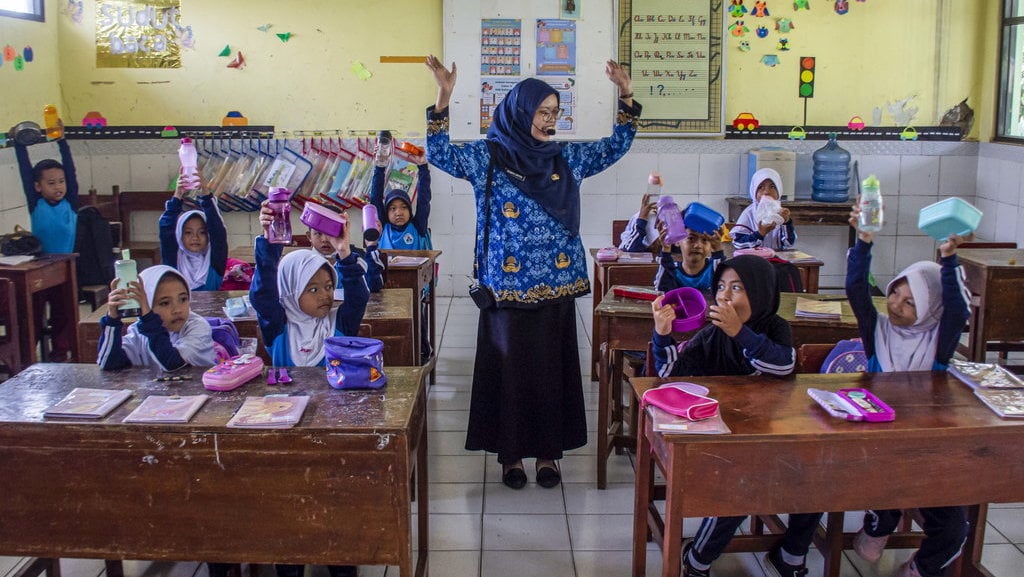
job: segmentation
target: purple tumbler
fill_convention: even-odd
[[[662,195],[658,202],[657,213],[658,218],[664,225],[666,231],[664,241],[665,245],[673,245],[679,242],[685,238],[687,234],[681,210],[670,195]]]
[[[363,233],[364,240],[370,242],[375,242],[379,240],[381,232],[378,228],[378,213],[376,207],[372,204],[365,204],[362,209]]]
[[[292,233],[290,219],[290,200],[292,195],[291,191],[285,188],[271,187],[268,193],[268,206],[274,213],[273,220],[270,225],[267,232],[267,239],[269,243],[276,244],[290,244],[292,241]]]

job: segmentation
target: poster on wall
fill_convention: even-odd
[[[537,76],[568,76],[576,74],[576,22],[569,20],[547,19],[538,19],[536,32],[537,60]]]
[[[96,0],[96,64],[98,68],[181,68],[181,48],[190,46],[192,41],[191,27],[181,25],[180,0],[149,0],[145,1],[127,0]]]
[[[494,112],[497,107],[507,94],[522,78],[518,77],[481,77],[480,102],[480,134],[486,134],[491,124]]]
[[[481,76],[519,76],[521,68],[521,21],[517,19],[482,19],[481,24],[481,45],[480,49],[481,65]]]

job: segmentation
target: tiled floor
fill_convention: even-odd
[[[429,391],[430,479],[430,575],[446,577],[625,577],[631,572],[633,469],[627,456],[612,456],[609,465],[609,488],[600,492],[595,485],[595,448],[592,444],[569,453],[561,463],[564,483],[555,489],[544,489],[531,482],[521,492],[508,489],[500,481],[500,469],[494,457],[462,449],[468,412],[477,312],[469,298],[446,298],[437,302],[440,345],[437,383]],[[994,506],[989,513],[983,561],[996,577],[1019,577],[1024,574],[1024,503]],[[129,577],[207,577],[205,565],[194,563],[164,563],[126,562],[125,571]],[[766,577],[761,554],[730,554],[716,561],[711,573],[717,577]],[[911,551],[888,551],[878,565],[871,566],[850,553],[843,562],[842,577],[890,576]],[[585,375],[589,375],[590,318],[591,300],[578,301],[581,362]],[[102,560],[62,560],[63,577],[99,577],[104,573]],[[597,384],[584,379],[591,431],[596,430]],[[656,546],[648,546],[648,576],[659,574],[661,558]],[[362,577],[398,576],[397,568],[362,567]],[[0,557],[0,577],[12,574],[23,560]],[[821,557],[813,549],[808,557],[809,577],[821,576]],[[859,524],[859,514],[846,516],[851,531]],[[684,530],[691,535],[699,522],[688,519]],[[322,568],[315,569],[317,577],[327,575]],[[533,480],[532,463],[528,462],[529,478]]]

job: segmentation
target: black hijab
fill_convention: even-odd
[[[487,139],[500,144],[490,148],[498,166],[506,172],[513,183],[521,192],[539,204],[547,214],[559,221],[573,237],[579,234],[580,207],[579,188],[562,154],[562,144],[553,141],[541,142],[531,135],[534,115],[541,104],[547,97],[559,94],[545,82],[532,78],[527,78],[514,86],[496,108],[493,120],[488,130]]]
[[[744,286],[746,295],[749,301],[751,310],[751,317],[744,323],[756,332],[764,333],[768,322],[776,315],[780,305],[780,296],[777,284],[774,267],[764,258],[752,255],[742,255],[724,261],[716,269],[713,277],[712,290],[716,293],[718,284],[725,270],[731,269],[736,272]]]

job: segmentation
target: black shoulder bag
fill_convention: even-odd
[[[481,260],[485,260],[488,249],[489,241],[490,215],[489,211],[494,165],[494,158],[492,152],[489,164],[484,200],[484,208],[483,212],[485,220],[483,239],[483,252],[475,250],[472,281],[469,287],[469,294],[478,308],[482,310],[496,307],[496,299],[491,289],[479,282],[479,267]]]

